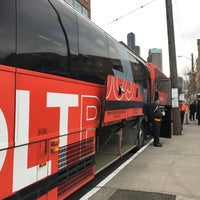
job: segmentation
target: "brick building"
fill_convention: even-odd
[[[81,13],[83,15],[89,18],[90,20],[91,18],[91,9],[90,0],[64,0],[66,1],[75,9]]]
[[[198,53],[198,57],[196,63],[196,71],[197,69],[196,80],[197,91],[199,94],[200,90],[200,39],[197,39],[197,43]]]

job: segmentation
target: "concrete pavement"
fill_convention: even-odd
[[[97,186],[97,192],[88,199],[93,200],[111,200],[113,199],[118,200],[123,198],[123,200],[127,199],[144,200],[154,199],[163,200],[171,199],[182,200],[200,200],[200,126],[197,125],[197,121],[189,121],[189,124],[184,124],[183,129],[183,134],[178,136],[174,136],[170,139],[161,138],[160,140],[163,145],[161,148],[155,147],[151,144],[140,154],[126,166],[106,184],[101,186]]]

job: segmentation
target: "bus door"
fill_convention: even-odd
[[[164,79],[159,79],[155,80],[154,87],[154,93],[153,93],[154,95],[157,91],[160,98],[160,108],[165,111],[165,116],[163,116],[161,128],[160,135],[160,137],[171,138],[172,136],[172,127],[171,110],[172,106],[171,105],[171,80],[166,78]]]

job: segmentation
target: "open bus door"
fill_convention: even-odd
[[[172,127],[171,110],[172,106],[171,102],[171,80],[167,78],[163,78],[165,79],[156,79],[155,82],[155,87],[154,93],[157,92],[160,98],[160,108],[165,111],[165,116],[163,116],[161,128],[160,135],[160,137],[168,138],[172,138]]]

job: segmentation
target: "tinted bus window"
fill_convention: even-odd
[[[119,56],[117,57],[120,59],[121,67],[119,63],[118,68],[118,70],[115,66],[113,70],[114,71],[114,75],[118,77],[129,81],[133,81],[133,77],[131,69],[131,65],[129,60],[127,51],[125,47],[123,46],[118,42],[114,40],[113,40],[117,50]]]
[[[78,14],[77,13],[78,18],[78,22],[79,38],[79,51],[81,54],[88,55],[96,56],[105,58],[106,57],[107,57],[107,43],[105,35],[106,34],[92,23]]]
[[[53,0],[55,1],[50,0],[53,2],[54,7],[59,14],[59,16],[61,19],[61,25],[62,25],[64,29],[63,32],[66,38],[66,41],[69,46],[69,51],[71,55],[78,55],[78,41],[76,15],[73,9],[65,3],[59,0]]]
[[[15,61],[15,26],[16,28],[15,21],[15,1],[11,0],[7,0],[5,1],[1,0],[0,3],[0,64],[3,64],[13,66]]]
[[[136,60],[136,59],[133,55],[129,54],[129,57],[131,64],[132,71],[134,79],[135,82],[141,85],[145,88],[147,88],[147,82],[148,72],[145,65],[143,65],[140,61]]]
[[[170,83],[167,79],[165,75],[161,72],[157,70],[156,71],[156,81],[157,79],[156,86],[157,90],[161,91],[162,92],[168,92],[168,91],[170,87],[169,85]]]
[[[18,12],[18,17],[17,48],[17,65],[22,68],[54,74],[65,76],[69,75],[68,74],[69,62],[67,46],[68,44],[68,39],[63,26],[63,19],[60,13],[59,7],[55,5],[56,0],[42,0],[32,1],[22,0],[18,0],[18,6],[17,4]],[[65,11],[68,12],[68,10]]]
[[[61,1],[57,0],[53,2],[55,3],[54,4],[56,9],[59,12],[62,24],[64,29],[63,33],[64,33],[67,45],[68,51],[68,63],[67,67],[68,75],[69,77],[78,78],[76,75],[76,67],[78,64],[78,58],[77,60],[78,54],[78,35],[77,26],[76,15],[74,11],[71,7],[65,5],[67,4]]]
[[[115,73],[115,70],[122,72],[123,72],[123,70],[121,62],[117,48],[115,43],[116,43],[109,35],[108,38],[108,54],[110,61],[112,65],[113,70]]]
[[[133,77],[134,77],[134,82],[135,82],[141,86],[141,88],[140,86],[142,96],[144,101],[147,102],[147,87],[148,79],[150,75],[148,70],[146,66],[140,61],[136,59],[133,55],[129,53],[129,57],[131,65]]]
[[[79,42],[79,65],[77,66],[77,70],[79,74],[79,78],[82,80],[98,83],[104,83],[107,76],[107,69],[110,69],[107,57],[107,42],[106,38],[105,33],[88,20],[78,14],[77,15],[78,22]]]

